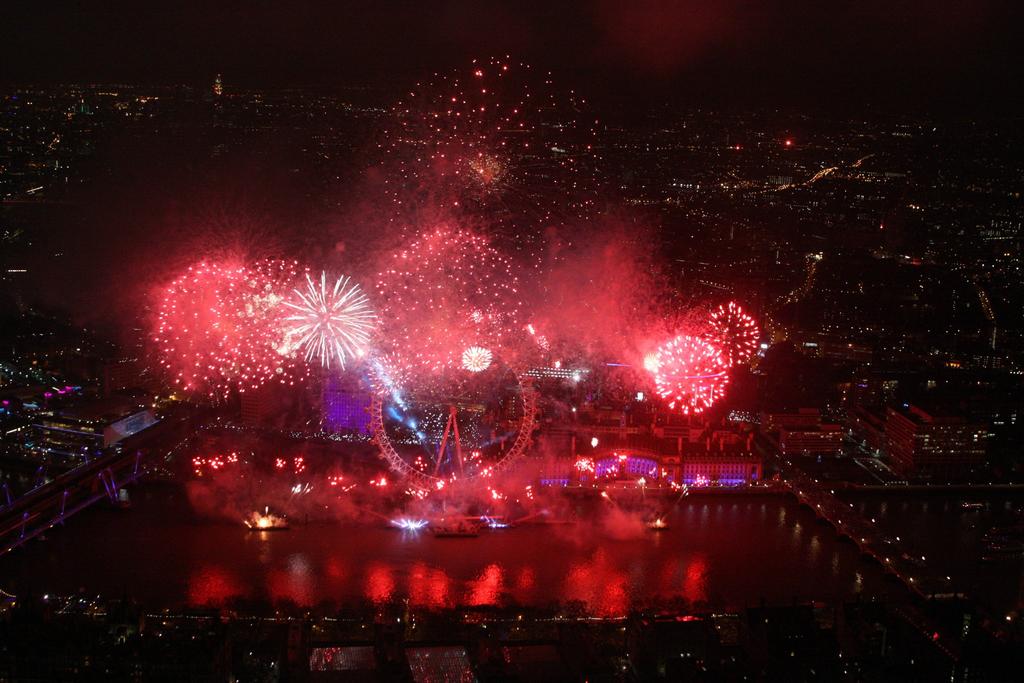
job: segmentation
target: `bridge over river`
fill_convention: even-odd
[[[114,504],[121,503],[119,492],[126,485],[137,481],[141,474],[140,463],[142,455],[141,451],[119,453],[113,452],[94,458],[13,500],[0,501],[0,557],[30,540],[44,533],[77,512],[99,501],[107,500]]]

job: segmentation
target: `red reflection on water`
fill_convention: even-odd
[[[576,564],[570,567],[566,577],[566,584],[564,590],[565,600],[576,600],[587,602],[590,597],[590,589],[593,582],[591,569],[588,565]]]
[[[627,580],[625,572],[610,572],[606,580],[605,588],[594,602],[594,608],[598,614],[612,616],[626,614],[628,601]]]
[[[221,567],[213,566],[200,567],[189,579],[188,592],[188,600],[190,604],[199,606],[204,605],[223,605],[227,599],[241,595],[242,589],[234,576]]]
[[[410,605],[437,608],[449,606],[448,596],[450,579],[444,571],[438,568],[432,568],[421,562],[417,562],[411,567],[408,578],[408,592]]]
[[[325,576],[330,579],[331,584],[338,584],[343,583],[347,573],[344,565],[337,557],[329,557],[325,566]]]
[[[515,597],[517,601],[523,602],[529,599],[534,590],[536,581],[535,572],[532,566],[526,566],[521,569],[516,580],[515,587]]]
[[[573,601],[583,601],[591,613],[600,616],[620,616],[625,614],[628,602],[627,577],[625,572],[611,564],[603,550],[598,550],[589,562],[572,565],[567,576],[565,590],[565,599]]]
[[[486,567],[478,578],[469,583],[468,605],[497,605],[501,594],[504,575],[504,570],[500,565],[492,563]]]
[[[296,555],[289,558],[287,568],[283,570],[277,569],[270,571],[268,575],[268,587],[271,597],[274,601],[289,600],[304,606],[312,605],[316,602],[317,594],[314,578],[308,560],[303,556]]]
[[[663,564],[659,574],[658,585],[658,595],[661,597],[668,597],[677,595],[677,588],[681,573],[681,563],[676,559],[670,559]]]
[[[336,556],[327,557],[320,581],[322,587],[320,599],[332,598],[341,600],[350,599],[352,588],[356,578],[350,575],[350,569],[342,559]]]
[[[707,561],[706,556],[702,555],[695,555],[686,568],[686,572],[683,587],[683,596],[691,602],[705,601],[707,597]]]
[[[375,603],[379,603],[389,601],[394,593],[395,583],[393,576],[393,569],[389,566],[379,563],[375,563],[370,565],[366,575],[365,594],[368,599]]]

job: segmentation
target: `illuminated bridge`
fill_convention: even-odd
[[[874,521],[865,519],[854,510],[852,505],[836,497],[830,489],[806,476],[790,476],[783,482],[800,503],[811,509],[817,517],[829,523],[841,537],[846,537],[856,545],[862,553],[878,561],[886,571],[903,581],[912,591],[925,598],[961,597],[952,590],[952,583],[949,577],[939,575],[928,568],[926,556],[912,556],[905,552],[899,538],[889,537],[879,531]]]
[[[105,499],[116,505],[121,502],[119,493],[123,487],[136,481],[140,476],[141,450],[130,453],[111,453],[95,458],[12,501],[2,501],[0,508],[0,556],[5,554],[59,524],[75,513],[97,502]]]
[[[923,598],[960,598],[966,596],[953,590],[951,577],[940,575],[928,567],[926,556],[912,556],[905,551],[898,537],[892,538],[880,532],[874,520],[866,520],[853,509],[853,505],[837,498],[832,490],[808,476],[791,472],[782,483],[802,505],[807,506],[820,519],[831,525],[839,535],[852,541],[865,556],[872,558],[882,566],[885,572],[900,580],[911,592]],[[901,609],[904,617],[956,661],[960,658],[960,647],[956,639],[939,631],[934,624],[922,611],[910,606]]]

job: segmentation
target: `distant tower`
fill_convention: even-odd
[[[212,87],[213,94],[216,96],[222,95],[223,89],[221,74],[217,74]]]

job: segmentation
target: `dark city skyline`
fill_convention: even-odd
[[[809,0],[754,3],[645,0],[633,3],[472,2],[461,0],[377,3],[267,2],[236,3],[170,2],[141,3],[118,0],[106,3],[70,3],[60,8],[32,2],[12,2],[5,8],[0,82],[120,82],[204,84],[214,73],[225,73],[233,83],[247,87],[297,86],[399,88],[426,72],[451,68],[466,58],[504,54],[544,65],[601,97],[691,100],[836,106],[866,105],[891,109],[1020,113],[1021,95],[1016,84],[1024,75],[1018,36],[1024,17],[1018,2],[976,1],[819,3]]]

